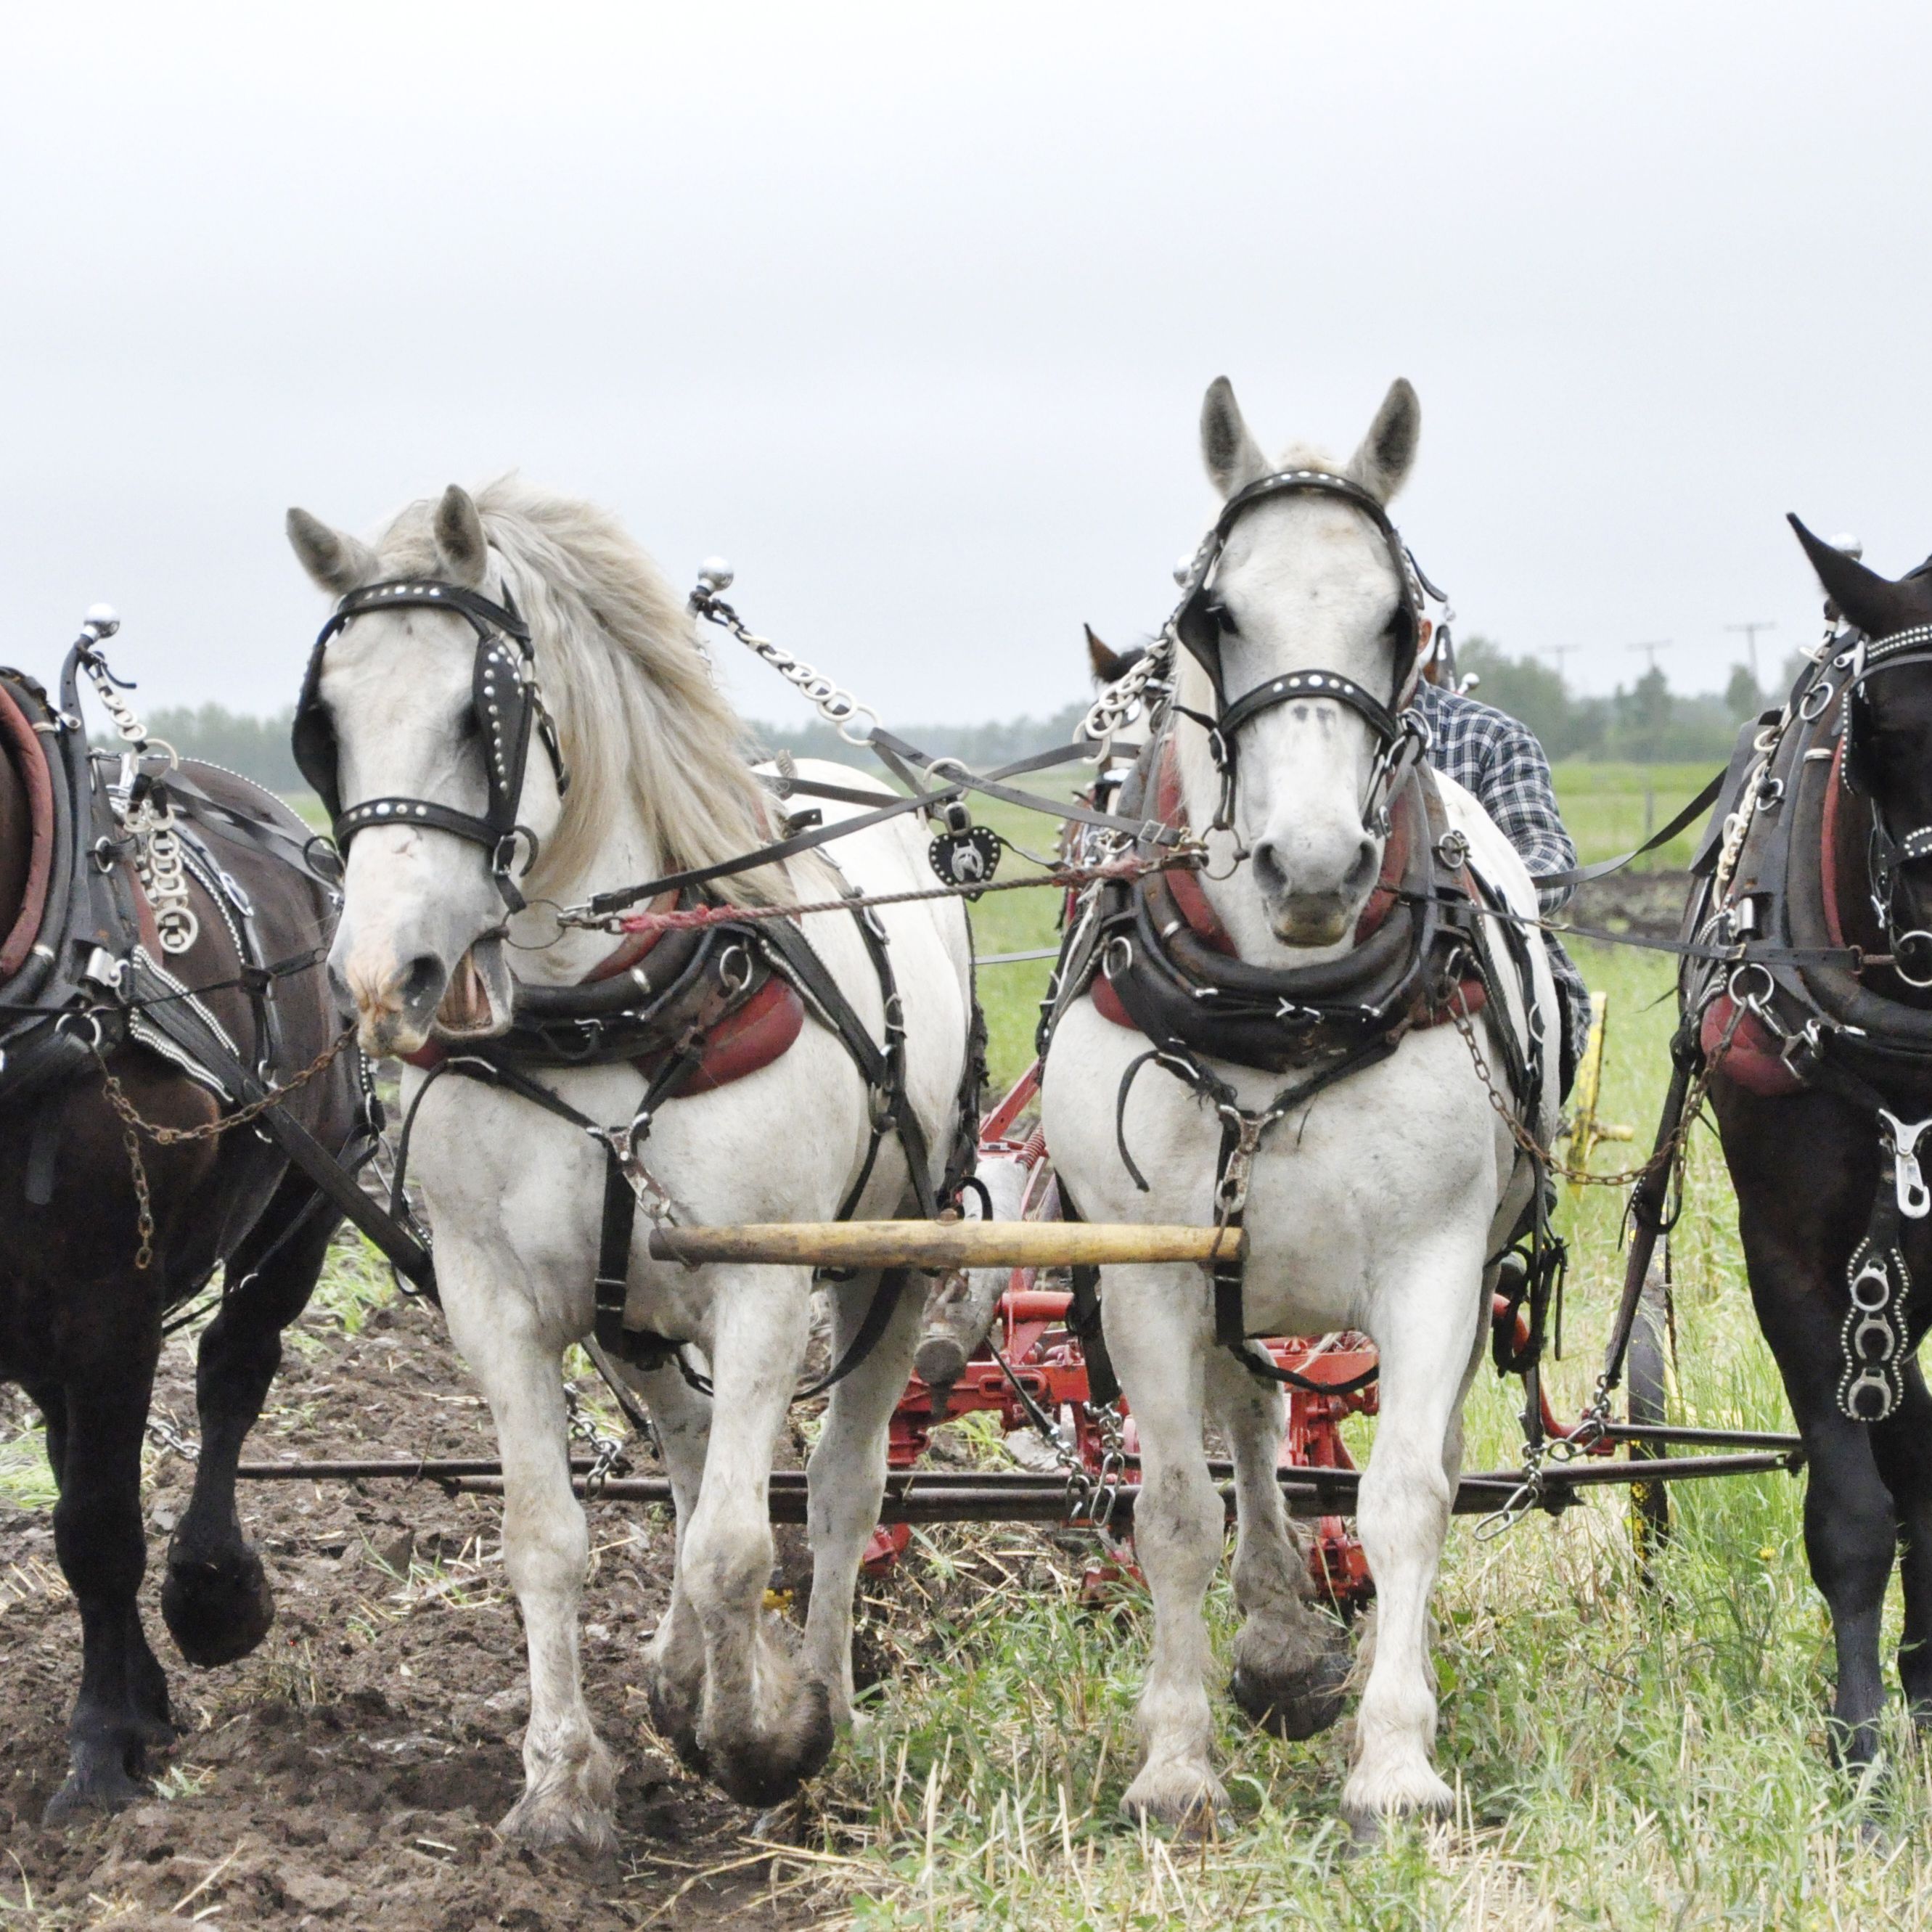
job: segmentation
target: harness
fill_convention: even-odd
[[[32,678],[0,669],[0,754],[20,778],[28,805],[32,851],[26,893],[0,958],[10,970],[0,981],[0,1103],[37,1105],[23,1186],[28,1202],[44,1205],[52,1198],[61,1111],[50,1099],[84,1070],[128,1042],[143,1046],[237,1109],[258,1107],[270,1094],[286,1054],[273,992],[281,976],[314,967],[319,955],[274,962],[266,958],[250,898],[224,866],[222,844],[243,842],[326,886],[312,862],[314,842],[262,814],[211,795],[190,769],[158,760],[116,687],[100,646],[117,626],[110,614],[92,614],[62,666],[57,705]],[[350,1140],[341,1150],[326,1149],[286,1110],[271,1106],[257,1114],[260,1129],[329,1203],[380,1244],[402,1272],[427,1281],[429,1260],[420,1244],[364,1193],[354,1177],[380,1136],[380,1109],[359,1054],[356,1062],[362,1099]],[[204,918],[220,927],[254,1019],[252,1051],[245,1053],[193,988],[164,962],[191,947]],[[120,754],[90,753],[79,708],[83,673],[100,689],[130,748]],[[155,832],[165,827],[173,844],[164,865],[152,862]]]
[[[344,595],[317,636],[306,670],[292,728],[295,760],[330,813],[334,844],[345,858],[354,836],[373,826],[408,823],[444,831],[484,849],[498,891],[512,914],[526,906],[512,873],[520,850],[524,872],[536,862],[538,845],[535,834],[517,819],[532,734],[539,736],[552,765],[560,796],[570,784],[556,728],[538,681],[532,634],[505,588],[500,603],[466,587],[433,579],[404,578],[362,586]],[[468,622],[476,635],[472,699],[483,744],[488,803],[482,818],[436,801],[389,795],[358,802],[345,811],[340,796],[336,732],[319,690],[328,644],[364,612],[418,607],[451,611]]]
[[[1688,958],[1679,990],[1687,1031],[1724,1078],[1758,1096],[1774,1098],[1818,1088],[1835,1094],[1872,1119],[1880,1173],[1866,1231],[1845,1265],[1851,1304],[1840,1328],[1838,1407],[1849,1419],[1874,1423],[1892,1415],[1904,1398],[1903,1370],[1912,1351],[1908,1308],[1914,1286],[1901,1249],[1904,1227],[1932,1212],[1918,1156],[1930,1120],[1909,1120],[1910,1100],[1932,1084],[1932,1009],[1866,982],[1868,974],[1889,971],[1906,990],[1932,983],[1932,932],[1897,929],[1896,878],[1904,867],[1932,858],[1932,826],[1897,832],[1872,793],[1861,739],[1868,724],[1864,685],[1882,670],[1932,666],[1932,626],[1917,626],[1877,640],[1842,632],[1802,673],[1784,711],[1759,726],[1742,775],[1734,776],[1719,837],[1707,839],[1685,931],[1708,956]]]
[[[684,1358],[685,1341],[624,1325],[637,1209],[660,1225],[674,1219],[675,1203],[643,1159],[654,1118],[664,1103],[756,1071],[790,1048],[809,1010],[842,1042],[869,1094],[870,1144],[836,1218],[849,1220],[863,1195],[888,1132],[900,1140],[921,1214],[929,1219],[955,1202],[972,1160],[985,1034],[978,1011],[944,1177],[935,1189],[926,1135],[906,1094],[903,1009],[884,927],[868,907],[852,911],[880,989],[884,1037],[876,1042],[795,922],[731,922],[625,943],[578,986],[554,988],[517,982],[510,1027],[502,1036],[452,1050],[435,1042],[411,1060],[428,1072],[402,1124],[392,1192],[392,1216],[405,1217],[408,1148],[417,1112],[434,1082],[452,1072],[506,1089],[586,1133],[602,1150],[604,1179],[594,1292],[594,1337],[604,1352],[650,1370],[673,1361],[694,1386],[709,1387]],[[536,862],[538,840],[516,818],[532,736],[541,737],[563,794],[569,784],[553,719],[541,694],[531,633],[505,590],[501,602],[436,579],[413,578],[362,587],[344,596],[316,637],[294,726],[296,760],[331,812],[339,848],[373,825],[406,824],[446,831],[483,848],[508,911],[526,904],[512,874]],[[472,688],[488,785],[488,810],[480,818],[434,801],[387,794],[343,808],[334,730],[319,690],[327,646],[358,614],[401,607],[452,610],[476,633]],[[644,1094],[628,1121],[612,1126],[583,1114],[537,1076],[548,1070],[628,1064],[644,1076]],[[887,1327],[905,1285],[902,1271],[883,1274],[856,1336],[831,1372],[801,1394],[822,1393],[863,1362]],[[628,902],[655,893],[688,906],[705,877],[771,861],[802,844],[790,839],[742,861],[617,896]]]
[[[1121,788],[1115,810],[1172,839],[1182,813],[1171,730],[1177,713],[1204,726],[1221,784],[1212,829],[1231,830],[1239,733],[1256,717],[1282,703],[1333,699],[1363,718],[1378,746],[1362,814],[1386,841],[1384,869],[1345,957],[1321,965],[1275,968],[1242,962],[1192,877],[1164,873],[1091,889],[1073,907],[1042,1012],[1037,1046],[1043,1058],[1060,1018],[1077,999],[1089,996],[1103,1016],[1144,1034],[1150,1045],[1125,1069],[1116,1097],[1117,1146],[1129,1174],[1148,1191],[1125,1139],[1125,1111],[1134,1081],[1150,1064],[1181,1082],[1214,1109],[1221,1127],[1213,1204],[1219,1226],[1239,1228],[1245,1214],[1254,1160],[1272,1128],[1334,1086],[1392,1055],[1410,1030],[1458,1018],[1464,1025],[1516,975],[1529,1031],[1523,1042],[1506,1020],[1498,1028],[1508,1087],[1520,1112],[1532,1108],[1543,1088],[1544,1055],[1528,940],[1514,922],[1486,916],[1502,903],[1470,863],[1466,841],[1448,824],[1433,775],[1424,760],[1427,728],[1410,706],[1420,675],[1422,577],[1382,504],[1347,478],[1298,469],[1266,476],[1230,498],[1184,574],[1180,602],[1147,658],[1127,674],[1137,690],[1157,692],[1148,741]],[[1233,620],[1214,591],[1215,571],[1234,526],[1257,503],[1292,494],[1326,494],[1362,511],[1381,535],[1398,577],[1395,668],[1387,700],[1343,674],[1319,668],[1283,674],[1228,701],[1220,654]],[[1334,1394],[1250,1348],[1241,1258],[1217,1262],[1213,1271],[1215,1337],[1258,1378]],[[1548,1230],[1541,1186],[1510,1245],[1526,1238],[1534,1335],[1562,1265],[1562,1246]],[[1215,694],[1211,717],[1185,710],[1155,679],[1170,666],[1175,641],[1202,664]],[[1292,1076],[1266,1106],[1245,1109],[1235,1090],[1202,1063],[1210,1059]],[[1106,694],[1095,709],[1102,724],[1117,723],[1120,698]],[[1076,1281],[1077,1299],[1091,1301],[1094,1286]]]

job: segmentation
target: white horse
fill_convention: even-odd
[[[650,1655],[653,1710],[681,1751],[744,1802],[775,1803],[820,1766],[851,1704],[850,1621],[856,1574],[883,1494],[887,1420],[906,1381],[922,1310],[907,1294],[871,1358],[835,1389],[808,1472],[814,1582],[802,1645],[763,1606],[772,1562],[766,1479],[808,1343],[811,1276],[805,1268],[684,1267],[649,1260],[641,1213],[628,1280],[626,1324],[696,1345],[716,1387],[706,1401],[670,1366],[633,1377],[653,1411],[676,1496],[679,1552],[670,1605]],[[561,904],[754,849],[777,836],[761,787],[740,754],[740,728],[712,681],[682,605],[643,553],[601,512],[510,480],[405,509],[370,547],[292,511],[290,541],[314,580],[334,596],[392,578],[434,578],[513,604],[526,622],[572,782],[561,797],[550,760],[533,751],[516,814],[541,845],[523,891]],[[605,1163],[587,1134],[515,1094],[452,1075],[427,1092],[414,1127],[414,1161],[434,1226],[436,1272],[451,1333],[492,1407],[504,1467],[504,1563],[526,1621],[531,1684],[524,1792],[500,1828],[520,1841],[610,1844],[616,1766],[584,1707],[577,1648],[586,1518],[572,1490],[560,1355],[590,1331]],[[357,1011],[364,1048],[382,1056],[501,1033],[511,1016],[504,903],[482,847],[436,828],[381,824],[353,838],[330,970]],[[687,1222],[829,1220],[860,1174],[872,1138],[870,1096],[838,1039],[810,1018],[789,1051],[748,1078],[662,1106],[644,1155]],[[403,796],[480,814],[486,802],[484,748],[472,700],[477,635],[453,612],[404,607],[362,613],[327,643],[317,692],[334,730],[341,804]],[[970,1032],[970,952],[963,910],[953,902],[892,907],[881,915],[904,1009],[905,1087],[938,1171],[952,1138]],[[580,982],[613,948],[610,937],[557,928],[542,904],[506,921],[524,978],[555,986]],[[922,841],[902,817],[839,842],[837,864],[854,890],[882,892],[930,884]],[[885,1020],[879,981],[852,916],[841,910],[803,921],[810,943],[876,1041]],[[622,1064],[545,1073],[545,1084],[596,1124],[628,1122],[644,1082]],[[811,858],[723,882],[740,899],[836,897],[837,875]],[[869,1219],[914,1211],[907,1160],[889,1134],[855,1211]],[[876,1279],[861,1276],[838,1293],[834,1349],[855,1335]],[[861,775],[826,765],[824,775],[850,786]],[[405,1072],[405,1107],[422,1076]]]
[[[1462,1406],[1486,1334],[1485,1264],[1527,1202],[1532,1178],[1486,1098],[1464,1041],[1450,1025],[1410,1032],[1393,1054],[1280,1120],[1256,1157],[1247,1205],[1246,1328],[1261,1334],[1364,1330],[1380,1351],[1381,1418],[1360,1492],[1359,1522],[1380,1600],[1373,1658],[1360,1702],[1343,1812],[1360,1829],[1381,1815],[1447,1808],[1451,1795],[1430,1761],[1437,1712],[1426,1650],[1428,1612],[1460,1463]],[[1226,1798],[1211,1762],[1204,1594],[1222,1546],[1223,1511],[1202,1454],[1204,1409],[1216,1410],[1234,1449],[1240,1522],[1233,1581],[1244,1622],[1234,1648],[1236,1696],[1258,1716],[1318,1706],[1332,1677],[1332,1628],[1314,1608],[1274,1476],[1282,1404],[1215,1343],[1206,1279],[1192,1267],[1109,1268],[1102,1288],[1106,1339],[1139,1428],[1144,1478],[1135,1537],[1156,1610],[1153,1654],[1138,1714],[1145,1754],[1123,1801],[1129,1813],[1197,1827]],[[1377,746],[1362,718],[1334,700],[1310,698],[1262,712],[1241,733],[1233,818],[1243,856],[1204,876],[1204,890],[1244,962],[1286,968],[1342,958],[1379,870],[1384,839],[1363,817]],[[1332,494],[1298,493],[1259,500],[1232,528],[1214,583],[1230,624],[1220,646],[1228,701],[1292,669],[1339,671],[1388,700],[1400,585],[1389,543],[1364,512]],[[1043,1123],[1058,1170],[1091,1220],[1198,1222],[1211,1215],[1221,1126],[1187,1084],[1150,1066],[1132,1084],[1121,1131],[1149,1190],[1130,1177],[1116,1140],[1115,1102],[1124,1073],[1148,1042],[1080,999],[1061,1018],[1044,1070]],[[1346,470],[1299,449],[1282,466],[1339,473],[1386,502],[1411,468],[1420,422],[1414,391],[1397,382]],[[1223,380],[1208,391],[1202,424],[1207,468],[1224,499],[1270,472]],[[1439,782],[1479,868],[1522,915],[1538,910],[1523,864],[1480,806],[1454,782]],[[1181,717],[1175,723],[1182,800],[1192,826],[1210,825],[1220,785],[1204,729]],[[1253,1109],[1274,1099],[1282,1078],[1222,1061],[1203,1063]],[[1190,657],[1181,663],[1179,704],[1202,715],[1216,709],[1208,676]],[[1545,1038],[1556,1040],[1555,994],[1539,944],[1532,946]],[[1552,1072],[1528,1124],[1547,1139],[1557,1103]]]

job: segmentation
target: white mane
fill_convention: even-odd
[[[502,562],[511,595],[536,637],[538,668],[572,781],[560,821],[528,882],[534,896],[565,885],[584,872],[608,830],[616,802],[627,794],[666,872],[703,866],[752,850],[775,836],[766,793],[742,756],[743,726],[713,682],[683,602],[648,556],[606,512],[509,475],[483,486],[475,498],[490,547]],[[410,505],[393,521],[378,544],[384,575],[435,571],[439,566],[430,500]],[[719,880],[715,890],[736,903],[766,902],[777,896],[779,874],[771,867]]]

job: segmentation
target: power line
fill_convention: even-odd
[[[1759,676],[1756,649],[1756,637],[1760,632],[1772,631],[1778,628],[1774,620],[1728,624],[1724,628],[1728,633],[1742,634],[1746,637],[1748,665],[1754,685],[1762,689]]]
[[[1632,650],[1646,652],[1648,657],[1647,670],[1654,670],[1657,667],[1657,653],[1672,646],[1672,640],[1660,640],[1631,644],[1625,647]]]

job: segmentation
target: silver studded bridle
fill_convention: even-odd
[[[332,837],[345,856],[352,838],[372,826],[402,824],[442,830],[484,848],[498,890],[509,912],[521,911],[526,902],[514,880],[520,858],[524,872],[536,862],[538,847],[536,835],[517,818],[532,736],[538,735],[551,761],[560,795],[569,784],[556,729],[538,681],[531,632],[505,590],[499,602],[466,587],[433,579],[411,578],[361,586],[344,596],[317,637],[305,675],[292,733],[296,761],[331,814]],[[344,808],[340,794],[337,732],[319,688],[327,646],[356,618],[367,613],[410,607],[447,610],[467,620],[476,634],[472,698],[484,760],[488,804],[480,817],[434,801],[393,795],[373,797]]]

